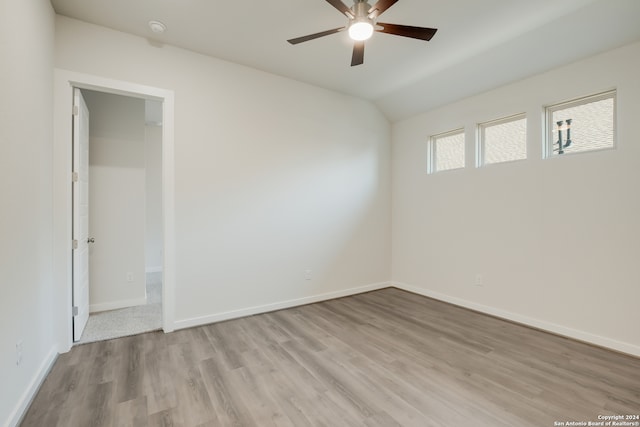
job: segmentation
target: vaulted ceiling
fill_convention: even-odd
[[[364,65],[350,67],[352,44],[345,31],[293,46],[287,43],[288,39],[346,25],[347,18],[324,0],[272,0],[259,2],[234,0],[50,0],[55,10],[59,14],[154,40],[373,101],[389,119],[396,120],[609,49],[640,39],[640,0],[400,0],[383,14],[381,21],[408,25],[439,28],[430,43],[376,32],[366,43]],[[146,23],[155,19],[167,25],[164,34],[153,34]],[[352,0],[343,0],[350,6]]]

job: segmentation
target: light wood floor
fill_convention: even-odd
[[[59,357],[24,419],[23,426],[360,426],[482,426],[539,427],[554,426],[555,421],[598,421],[598,415],[640,414],[640,360],[534,330],[392,288],[374,292],[276,312],[166,334],[158,332],[79,346]]]

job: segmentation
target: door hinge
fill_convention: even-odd
[[[73,172],[72,175],[72,181],[74,182],[78,182],[79,180],[79,173],[77,172]]]
[[[72,248],[74,249],[78,249],[78,240],[74,239],[72,242]]]
[[[76,105],[74,105],[72,111],[73,116],[78,116],[79,114],[79,107]]]
[[[80,313],[79,312],[78,306],[73,306],[72,309],[72,316],[76,316]]]

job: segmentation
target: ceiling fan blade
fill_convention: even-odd
[[[364,41],[357,41],[354,43],[354,47],[352,57],[351,66],[354,66],[363,64],[364,60],[364,45],[365,47]]]
[[[325,36],[333,34],[345,29],[345,27],[336,28],[304,36],[287,40],[291,44],[293,45],[311,40]]]
[[[399,0],[379,0],[376,4],[369,9],[368,14],[370,18],[374,19],[379,16],[389,8],[395,4]]]
[[[401,36],[428,41],[434,36],[438,29],[393,24],[384,23],[378,22],[377,25],[384,27],[375,31],[385,33]]]
[[[355,17],[352,10],[340,0],[325,0],[331,5],[349,18],[351,19],[355,18]]]

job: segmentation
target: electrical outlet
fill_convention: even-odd
[[[308,270],[305,270],[304,275],[305,280],[311,280],[312,276],[312,271],[310,269],[306,269]]]
[[[475,285],[480,287],[483,286],[483,275],[479,273],[477,275],[476,273]]]
[[[16,343],[16,365],[18,366],[22,363],[23,355],[23,341],[21,340]]]
[[[126,275],[126,281],[129,282],[133,282],[134,280],[134,276],[133,272],[128,272]]]

